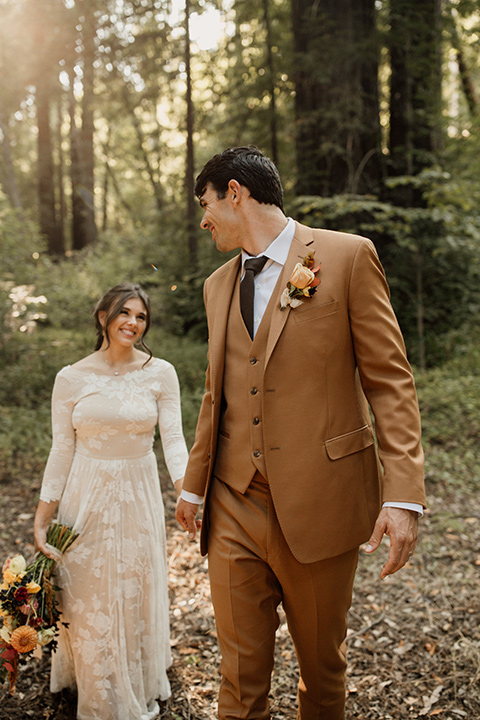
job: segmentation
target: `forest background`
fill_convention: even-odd
[[[56,371],[93,349],[92,307],[104,290],[123,279],[142,283],[152,299],[153,324],[148,340],[155,354],[174,362],[181,381],[185,433],[190,446],[203,389],[206,360],[206,331],[202,295],[204,277],[226,260],[199,229],[200,212],[193,194],[194,179],[206,160],[226,147],[254,143],[277,162],[285,187],[287,213],[309,225],[365,234],[374,241],[387,273],[392,298],[416,377],[423,419],[429,494],[442,501],[445,533],[464,511],[447,516],[451,499],[480,521],[478,490],[480,483],[480,133],[480,2],[476,0],[189,0],[0,0],[0,480],[3,486],[38,483],[50,445],[50,396]],[[472,549],[471,563],[478,583],[480,556]],[[475,668],[480,668],[480,638],[477,631]],[[8,533],[0,522],[0,534],[8,541]]]

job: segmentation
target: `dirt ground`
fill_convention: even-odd
[[[361,554],[349,624],[347,720],[388,720],[437,717],[441,720],[480,720],[480,497],[449,493],[430,481],[428,511],[421,523],[420,538],[416,553],[407,567],[386,581],[380,581],[378,574],[386,556],[386,546],[371,557]],[[197,543],[189,543],[173,519],[174,496],[164,481],[170,569],[171,635],[174,663],[169,673],[173,696],[161,708],[161,718],[172,720],[209,720],[216,717],[219,659],[213,614],[210,604],[206,562],[200,558]],[[68,693],[49,694],[49,659],[45,655],[41,660],[33,659],[21,667],[15,695],[10,697],[6,684],[0,687],[0,720],[75,720],[75,697]],[[37,484],[24,485],[0,482],[0,561],[20,551],[29,560],[33,554],[32,521],[39,488]],[[298,677],[294,651],[282,616],[277,638],[276,665],[272,683],[272,719],[293,720],[296,716],[296,688]]]

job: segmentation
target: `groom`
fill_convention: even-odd
[[[305,720],[340,720],[344,718],[346,617],[350,605],[359,546],[368,540],[367,553],[377,549],[385,533],[390,536],[390,553],[381,573],[382,578],[401,569],[415,550],[418,516],[425,502],[419,413],[412,374],[406,357],[402,337],[389,300],[388,287],[373,244],[363,237],[305,227],[284,216],[282,184],[274,164],[255,147],[230,148],[211,159],[201,171],[194,188],[204,212],[200,227],[210,230],[213,242],[222,253],[241,248],[241,253],[214,272],[205,282],[204,295],[209,331],[209,359],[205,391],[176,518],[194,538],[198,505],[206,499],[201,535],[202,555],[208,551],[210,583],[222,660],[218,714],[221,720],[270,718],[268,698],[273,661],[278,604],[282,603],[296,650],[300,669],[298,719]],[[369,405],[375,421],[376,450]]]

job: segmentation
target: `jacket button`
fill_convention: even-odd
[[[257,417],[256,416],[253,420],[253,423],[254,425],[258,425],[260,423],[260,419]]]
[[[250,392],[252,395],[256,395],[258,392],[257,388],[256,387],[252,387],[250,391]]]
[[[260,457],[261,453],[259,450],[255,450],[253,453],[254,457],[256,458]]]
[[[251,365],[255,365],[257,363],[257,359],[255,357],[251,357],[253,358],[250,358],[250,363]]]

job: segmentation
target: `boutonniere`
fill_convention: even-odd
[[[280,305],[282,310],[289,305],[294,308],[300,305],[305,298],[311,298],[316,291],[317,287],[320,283],[320,279],[316,275],[320,269],[321,263],[314,267],[314,258],[315,250],[303,258],[303,262],[296,264],[287,285],[282,294],[280,301]]]

